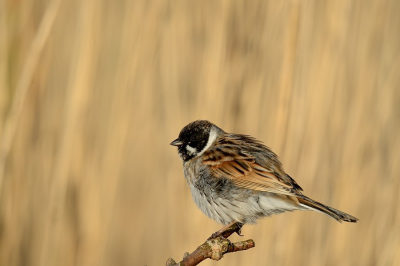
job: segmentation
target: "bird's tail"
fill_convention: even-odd
[[[352,222],[356,223],[359,219],[348,214],[323,204],[315,201],[303,195],[299,197],[298,198],[300,205],[308,209],[321,212],[330,216],[340,222],[344,221],[347,222]]]

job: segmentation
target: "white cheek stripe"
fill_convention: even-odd
[[[206,145],[203,149],[203,150],[199,152],[197,156],[201,156],[205,151],[209,149],[212,144],[214,143],[216,139],[218,134],[217,133],[215,129],[216,128],[211,128],[211,129],[208,141]]]
[[[186,150],[191,154],[189,155],[193,155],[196,154],[197,150],[194,148],[188,145],[186,145]]]

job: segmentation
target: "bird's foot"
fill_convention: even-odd
[[[242,235],[241,234],[241,230],[244,224],[237,222],[232,222],[218,231],[212,234],[208,239],[209,240],[220,236],[225,238],[229,237],[232,233],[236,232],[239,236],[244,236]]]
[[[245,236],[241,234],[241,230],[243,226],[243,224],[239,224],[239,229],[236,231],[237,235],[241,236]]]

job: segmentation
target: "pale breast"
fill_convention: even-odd
[[[228,224],[233,221],[244,222],[255,222],[256,218],[255,216],[253,221],[248,221],[245,216],[252,217],[254,216],[254,210],[260,209],[257,198],[259,197],[251,193],[243,194],[243,190],[237,189],[230,180],[213,178],[208,168],[201,164],[201,161],[191,161],[184,166],[185,177],[191,190],[192,197],[197,206],[201,209],[203,213],[217,222],[224,224]]]

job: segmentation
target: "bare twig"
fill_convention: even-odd
[[[208,258],[215,260],[220,260],[224,254],[233,252],[246,250],[255,247],[255,242],[251,239],[234,243],[232,243],[227,239],[232,233],[236,232],[240,232],[241,226],[238,222],[228,227],[224,228],[222,232],[218,230],[218,236],[210,238],[204,243],[198,247],[195,251],[190,254],[185,253],[183,260],[177,264],[172,258],[167,259],[166,266],[190,266],[197,265],[204,260]]]

